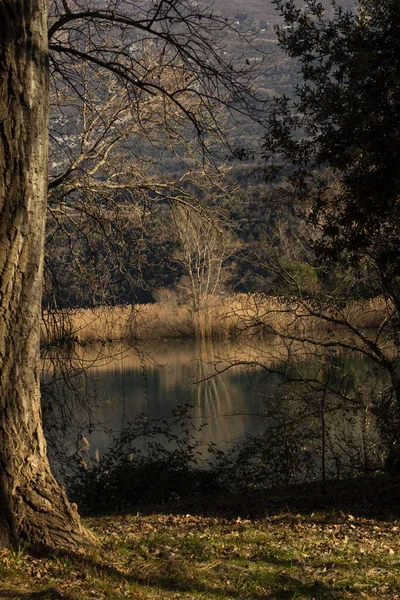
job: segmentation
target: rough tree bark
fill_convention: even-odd
[[[47,43],[46,3],[42,0],[0,0],[0,545],[9,545],[25,540],[32,544],[75,550],[91,541],[81,524],[76,509],[69,504],[64,492],[52,476],[47,458],[45,441],[42,430],[39,379],[39,339],[47,186],[48,106]]]

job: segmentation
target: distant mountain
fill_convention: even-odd
[[[280,19],[276,6],[272,4],[272,0],[215,0],[214,6],[215,10],[235,19],[240,19],[242,15],[246,14],[254,19],[255,22],[260,22],[266,19],[272,25],[279,23]],[[338,0],[337,3],[345,9],[351,11],[355,9],[356,4],[356,0]],[[330,0],[321,0],[326,7],[326,12],[327,16],[332,16],[332,6]],[[298,3],[299,8],[307,6],[307,2],[303,0],[299,0]]]
[[[243,39],[233,36],[227,36],[225,52],[240,61],[260,66],[256,81],[258,96],[263,99],[282,94],[289,96],[293,94],[295,86],[299,79],[299,69],[296,61],[290,58],[278,48],[275,26],[282,24],[282,19],[275,5],[271,0],[215,0],[213,7],[214,11],[225,15],[234,21],[238,31],[244,35]],[[248,122],[245,126],[239,125],[236,130],[236,142],[239,147],[248,148],[254,147],[254,143],[256,139],[260,140],[261,134],[259,129]],[[356,0],[336,0],[347,11],[355,11]],[[329,19],[333,13],[331,0],[322,0],[326,7],[326,15]],[[305,8],[308,4],[303,0],[298,0],[298,8]],[[252,44],[246,44],[244,37]]]

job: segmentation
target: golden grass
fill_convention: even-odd
[[[87,344],[98,342],[166,340],[188,338],[211,338],[224,340],[247,334],[264,333],[301,335],[307,332],[325,331],[347,322],[358,328],[379,327],[389,313],[390,308],[383,298],[353,302],[341,308],[328,303],[322,309],[313,303],[294,299],[290,301],[258,294],[238,294],[225,297],[212,296],[208,299],[207,306],[197,314],[193,314],[187,306],[174,306],[163,302],[133,306],[98,307],[94,309],[72,309],[53,315],[45,312],[42,327],[42,344],[76,342]]]
[[[97,307],[94,309],[71,309],[58,312],[54,314],[45,312],[43,316],[42,323],[41,338],[42,344],[46,344],[57,341],[61,343],[76,342],[84,343],[105,342],[112,342],[125,339],[130,333],[129,328],[129,324],[133,309],[129,306],[115,306],[111,307]]]

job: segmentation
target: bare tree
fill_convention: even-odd
[[[83,91],[79,82],[75,85],[73,64],[85,64],[88,70],[105,69],[112,73],[126,90],[132,104],[140,109],[143,102],[159,97],[165,103],[173,103],[181,117],[189,126],[188,135],[195,131],[203,147],[207,149],[207,137],[209,133],[220,132],[217,107],[223,105],[229,110],[248,114],[249,110],[254,111],[254,97],[250,91],[255,69],[247,64],[244,57],[237,62],[223,51],[228,35],[239,35],[228,20],[215,14],[210,6],[193,3],[183,0],[146,2],[139,0],[117,1],[112,3],[87,1],[81,2],[53,2],[50,9],[49,45],[51,52],[51,71],[57,78],[67,82],[80,96]],[[168,126],[173,126],[165,113]]]
[[[173,234],[179,244],[173,258],[183,267],[184,276],[179,285],[194,315],[207,308],[209,298],[221,291],[226,279],[228,263],[238,245],[230,228],[228,219],[222,206],[212,202],[212,193],[208,189],[206,202],[198,206],[189,203],[177,204],[172,207]],[[228,193],[229,188],[225,188],[225,194]],[[219,182],[221,192],[221,178]]]
[[[41,2],[22,2],[19,11],[11,1],[0,6],[1,23],[0,30],[1,113],[0,172],[1,237],[3,249],[1,255],[2,326],[0,339],[1,375],[0,508],[0,544],[5,545],[25,539],[46,545],[65,547],[77,547],[89,541],[80,523],[76,510],[70,506],[64,493],[52,477],[46,455],[46,445],[42,431],[39,383],[39,338],[42,270],[47,188],[47,121],[48,111],[47,40],[46,17]]]
[[[0,516],[0,543],[6,545],[23,540],[44,546],[75,550],[90,541],[82,528],[77,513],[51,475],[41,423],[39,380],[39,333],[47,185],[48,109],[48,50],[51,50],[51,71],[70,84],[79,97],[85,94],[78,81],[75,87],[68,58],[77,63],[81,61],[91,68],[105,69],[114,74],[137,105],[157,95],[176,106],[206,151],[207,134],[218,126],[213,114],[216,103],[243,111],[251,107],[247,96],[249,87],[240,76],[248,77],[249,73],[244,60],[242,68],[225,59],[221,47],[226,32],[234,30],[226,20],[215,15],[210,8],[182,0],[90,2],[50,2],[50,26],[47,32],[45,4],[34,0],[4,1],[0,5],[0,204],[2,212],[0,280],[2,321],[0,340],[1,367]],[[169,62],[187,75],[173,90],[165,86],[153,64],[142,63],[143,40],[152,40]],[[188,95],[195,104],[201,103],[203,110],[201,120],[183,100]]]
[[[136,244],[128,232],[133,228],[146,228],[157,202],[192,202],[187,182],[202,179],[224,180],[224,168],[218,155],[229,135],[225,103],[218,105],[215,98],[203,99],[191,92],[182,93],[179,105],[173,99],[176,89],[183,90],[187,87],[188,76],[180,60],[176,61],[171,53],[146,40],[140,46],[142,68],[146,68],[163,88],[164,92],[158,90],[151,94],[140,93],[139,97],[134,97],[116,75],[102,68],[68,59],[69,69],[63,61],[63,69],[68,73],[63,77],[55,70],[52,100],[51,139],[51,175],[49,187],[49,209],[51,213],[51,239],[64,239],[67,246],[75,245],[70,238],[70,228],[82,231],[81,239],[96,233],[110,244],[110,253],[118,254],[122,248],[132,247]],[[202,129],[209,128],[204,138],[193,140],[193,123],[188,127],[187,110]],[[85,262],[75,246],[70,256],[76,259],[75,271],[79,272],[90,266],[90,261]],[[211,109],[216,126],[210,128],[208,114]],[[165,173],[166,156],[173,171]],[[56,271],[52,268],[52,280]]]

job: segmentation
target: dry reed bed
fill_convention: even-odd
[[[94,309],[74,309],[44,314],[42,326],[42,344],[67,343],[77,343],[87,344],[99,342],[169,339],[204,337],[219,339],[227,339],[243,335],[251,335],[259,333],[290,334],[301,334],[305,332],[319,332],[331,329],[333,324],[347,321],[358,328],[378,327],[386,317],[390,308],[382,298],[353,302],[340,309],[328,304],[322,307],[303,301],[295,300],[290,301],[256,294],[237,294],[232,296],[224,297],[213,296],[208,299],[207,304],[200,313],[194,314],[185,306],[175,306],[163,303],[147,304],[131,306],[98,307]]]

